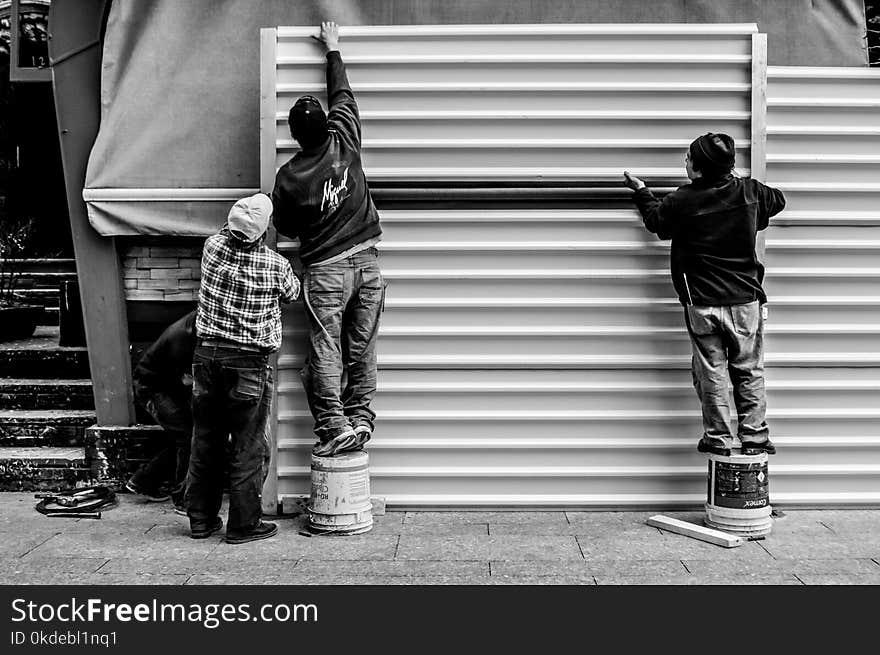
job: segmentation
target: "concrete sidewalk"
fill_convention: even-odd
[[[655,512],[396,512],[375,518],[375,528],[366,535],[346,537],[309,537],[301,535],[304,516],[278,518],[279,534],[272,539],[236,546],[223,543],[222,534],[199,542],[188,537],[188,519],[174,514],[169,503],[148,504],[126,495],[119,495],[120,505],[105,512],[101,520],[49,518],[35,512],[32,494],[0,493],[0,583],[7,584],[653,584],[880,584],[880,510],[843,510],[789,511],[774,522],[773,533],[764,540],[726,549],[649,527],[643,521]],[[668,516],[699,523],[700,512],[662,512]]]

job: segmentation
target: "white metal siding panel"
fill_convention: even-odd
[[[606,506],[693,504],[705,499],[705,461],[693,448],[700,431],[699,409],[690,382],[687,340],[668,276],[668,246],[645,233],[634,209],[515,210],[452,210],[440,207],[383,211],[382,267],[390,287],[379,342],[378,430],[370,446],[373,492],[405,506],[530,505]],[[681,178],[688,139],[706,130],[728,131],[742,147],[738,161],[749,162],[752,27],[620,26],[530,26],[353,28],[343,32],[344,54],[363,115],[366,171],[372,180],[539,179],[618,179],[623,168],[652,177]],[[783,215],[800,226],[794,231],[771,230],[767,238],[768,282],[772,303],[767,339],[769,421],[782,452],[774,462],[772,490],[776,503],[876,502],[880,411],[871,402],[878,392],[877,312],[879,270],[874,245],[837,226],[820,205]],[[300,304],[285,311],[285,337],[278,378],[278,482],[281,496],[307,493],[312,421],[299,382],[305,324]],[[288,108],[302,92],[323,93],[323,65],[305,28],[281,28],[278,40],[276,166],[293,155],[285,123]],[[871,206],[834,207],[861,225],[876,222]],[[282,253],[295,254],[296,243],[279,243]]]
[[[781,397],[770,408],[817,410],[840,418],[804,427],[800,435],[803,450],[782,449],[773,462],[773,479],[779,480],[780,470],[791,470],[792,495],[814,504],[834,502],[880,503],[880,272],[880,91],[880,71],[864,68],[768,68],[767,182],[784,190],[787,198],[787,209],[772,221],[768,239],[784,246],[780,249],[768,249],[766,286],[770,301],[768,332],[784,323],[797,321],[801,335],[785,370],[768,362],[767,378],[771,383],[795,373],[803,380],[837,380],[823,391]],[[768,337],[768,360],[772,358]]]

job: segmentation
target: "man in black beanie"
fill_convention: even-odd
[[[312,415],[317,439],[313,452],[320,457],[360,449],[371,437],[375,415],[370,405],[376,389],[376,343],[380,315],[384,300],[384,282],[379,268],[377,245],[382,231],[361,162],[361,127],[358,107],[348,81],[338,44],[338,26],[332,22],[323,22],[319,41],[326,47],[326,74],[329,111],[326,115],[319,101],[311,95],[299,98],[288,114],[289,131],[301,148],[277,173],[272,196],[275,226],[280,233],[300,240],[299,256],[304,269],[301,281],[310,329],[310,350],[301,374]]]
[[[692,141],[685,159],[687,175],[691,181],[658,201],[643,182],[625,171],[625,185],[631,188],[646,229],[664,239],[671,239],[671,270],[673,283],[685,311],[685,319],[692,346],[692,370],[694,386],[702,405],[703,434],[697,451],[728,455],[734,444],[731,430],[728,379],[733,385],[740,440],[743,454],[776,453],[765,418],[766,408],[763,367],[763,320],[761,307],[767,299],[762,286],[764,267],[758,260],[755,249],[757,231],[766,229],[770,219],[786,206],[782,192],[750,178],[745,179],[732,175],[735,162],[735,141],[729,135],[708,133]]]

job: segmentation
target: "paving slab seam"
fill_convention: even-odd
[[[18,556],[19,560],[25,557],[41,546],[48,542],[50,540],[62,534],[61,532],[56,532],[48,537],[38,544],[34,546],[28,550],[24,553]]]
[[[149,527],[144,533],[145,535],[148,534],[148,533],[159,525],[158,523],[155,523]]]
[[[838,534],[837,533],[833,528],[822,521],[817,521],[817,522],[824,527],[829,530],[834,534]]]
[[[797,574],[794,573],[792,574],[801,584],[806,586],[806,584],[801,577]]]
[[[679,560],[686,572],[690,575],[692,575],[691,571],[690,570],[687,566],[684,560]]]
[[[574,535],[575,541],[578,547],[581,556],[586,562],[586,558],[582,547],[579,541],[578,535]]]
[[[110,558],[108,558],[96,569],[95,569],[94,573],[98,573],[103,568],[110,562]]]
[[[871,561],[878,566],[880,566],[880,558],[872,558]]]
[[[400,544],[401,539],[402,535],[397,535],[397,540],[395,546],[395,550],[392,559],[396,560],[399,552]]]
[[[758,546],[768,554],[771,558],[775,560],[777,559],[764,545],[763,540],[757,540],[756,542]]]

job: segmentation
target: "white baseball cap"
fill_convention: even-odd
[[[239,200],[232,206],[227,219],[230,231],[237,239],[247,243],[255,242],[266,232],[273,209],[271,199],[265,194],[260,193]]]

